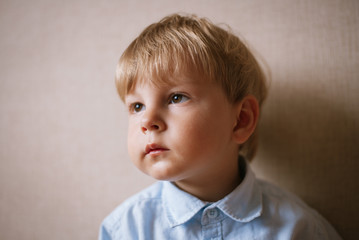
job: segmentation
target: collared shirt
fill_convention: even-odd
[[[278,239],[282,240],[293,239],[341,239],[331,225],[315,211],[310,208],[302,201],[293,195],[273,185],[255,178],[254,174],[247,165],[245,177],[239,186],[224,198],[214,203],[207,203],[177,188],[173,183],[164,181],[158,182],[127,200],[112,212],[102,223],[98,240],[107,240],[134,239],[138,240],[197,239],[222,239],[265,240]]]

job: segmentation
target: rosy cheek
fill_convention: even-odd
[[[136,145],[136,134],[130,127],[128,130],[127,142],[128,152],[131,158],[133,158],[136,151],[137,150]]]

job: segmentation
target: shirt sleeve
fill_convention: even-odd
[[[307,219],[303,219],[297,223],[297,226],[293,233],[292,238],[292,239],[296,240],[307,239],[334,240],[342,240],[342,239],[336,231],[329,223],[329,222],[320,215],[315,211],[313,210],[311,215],[309,215]]]
[[[103,224],[102,224],[100,228],[98,240],[112,240],[112,238]]]

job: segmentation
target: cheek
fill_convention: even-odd
[[[132,161],[136,163],[139,156],[137,155],[140,153],[139,148],[139,142],[138,131],[136,131],[136,127],[131,124],[130,123],[128,129],[127,142],[127,146],[129,155]]]
[[[218,144],[219,141],[223,140],[223,130],[218,122],[214,119],[210,119],[209,116],[196,114],[195,116],[179,123],[181,127],[177,131],[173,133],[173,137],[177,138],[178,142],[181,146],[180,147],[181,151],[185,154],[197,155],[202,154],[208,153],[214,151],[219,147]]]

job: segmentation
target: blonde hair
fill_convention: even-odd
[[[246,95],[251,94],[255,96],[261,106],[266,96],[266,90],[265,77],[261,68],[253,55],[240,39],[230,32],[215,25],[206,19],[193,16],[183,16],[176,14],[165,17],[157,23],[150,25],[129,45],[120,58],[116,73],[116,83],[118,92],[123,102],[125,97],[134,87],[138,81],[144,81],[144,76],[150,76],[145,79],[156,84],[171,81],[169,77],[186,72],[197,74],[205,79],[219,84],[226,94],[230,103],[235,103],[241,100]],[[257,146],[257,129],[254,133],[240,148],[239,153],[249,160],[254,157]]]

